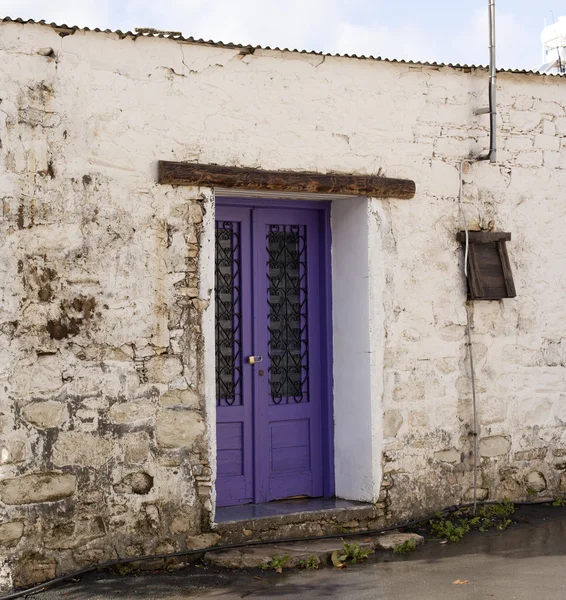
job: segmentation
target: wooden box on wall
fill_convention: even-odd
[[[506,246],[506,242],[511,240],[511,233],[501,232],[468,231],[468,263],[467,267],[468,275],[468,298],[472,300],[497,300],[505,298],[512,298],[516,296],[516,292]],[[464,249],[466,244],[466,232],[462,231],[457,234],[457,240],[461,242]]]

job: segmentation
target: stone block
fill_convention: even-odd
[[[549,136],[553,137],[556,136],[556,126],[554,122],[550,120],[546,119],[542,121],[542,131],[545,136]],[[564,111],[561,109],[559,114],[563,114]]]
[[[197,298],[199,294],[198,288],[196,287],[177,286],[175,291],[177,296],[182,296],[190,298]]]
[[[403,423],[403,417],[400,411],[391,410],[384,413],[383,427],[384,433],[384,437],[387,438],[396,437],[398,432],[401,427]]]
[[[541,347],[533,348],[517,345],[505,345],[501,354],[504,361],[510,364],[514,364],[526,367],[540,366],[542,359]]]
[[[559,487],[561,491],[566,491],[566,472],[565,472],[561,474],[559,483]]]
[[[49,558],[40,554],[33,554],[25,557],[19,561],[14,571],[13,582],[15,587],[29,587],[46,581],[56,577],[57,561],[53,558]]]
[[[527,487],[527,491],[533,490],[538,493],[545,490],[547,488],[547,484],[546,480],[544,476],[541,472],[537,471],[531,471],[525,478],[525,482]]]
[[[23,522],[19,521],[12,521],[14,522],[2,523],[0,525],[0,546],[9,547],[15,546],[21,538],[24,530],[24,526]]]
[[[394,532],[387,533],[371,538],[376,549],[385,550],[393,550],[397,547],[409,541],[414,541],[415,545],[420,545],[424,543],[424,538],[418,534],[408,533],[401,533],[397,531],[392,531]]]
[[[226,568],[252,568],[268,564],[276,556],[289,556],[288,560],[285,566],[289,568],[300,566],[302,562],[311,557],[315,557],[320,564],[328,562],[333,552],[343,550],[344,540],[338,537],[321,540],[307,540],[287,543],[283,542],[255,547],[249,547],[220,551],[212,551],[205,554],[204,560],[210,564]],[[392,550],[396,547],[410,540],[414,541],[417,546],[424,542],[423,537],[416,534],[407,534],[395,532],[367,538],[355,540],[362,549]]]
[[[153,357],[155,355],[155,351],[153,347],[147,345],[145,346],[141,346],[137,347],[136,346],[135,355],[136,359],[140,359],[149,358]]]
[[[193,306],[198,310],[205,310],[208,308],[209,304],[209,300],[205,299],[193,299],[192,302]]]
[[[553,341],[549,340],[546,346],[542,350],[542,354],[544,361],[546,365],[551,367],[562,366],[564,365],[564,361],[562,343],[557,341]]]
[[[150,443],[148,434],[145,432],[136,432],[138,433],[129,434],[123,437],[123,442],[122,440],[124,455],[124,461],[127,463],[132,463],[134,464],[146,462],[150,451]]]
[[[430,417],[429,413],[424,412],[420,411],[409,411],[409,424],[410,428],[424,428],[428,427],[430,421]]]
[[[456,389],[460,397],[472,397],[472,383],[471,378],[466,376],[461,376],[456,381]],[[486,393],[486,387],[480,383],[476,379],[476,393]]]
[[[198,393],[191,389],[185,389],[183,390],[171,390],[161,395],[160,400],[160,404],[164,407],[183,406],[185,407],[198,408],[200,404],[200,397]]]
[[[20,463],[25,461],[27,457],[27,451],[25,442],[18,440],[11,440],[0,446],[0,465],[15,464]]]
[[[156,436],[158,445],[163,448],[169,448],[192,447],[195,443],[199,441],[205,430],[205,426],[201,417],[196,413],[192,411],[182,411],[166,409],[160,412],[157,417],[156,430]]]
[[[510,124],[512,128],[516,130],[529,131],[538,127],[541,121],[541,117],[538,113],[525,110],[517,110],[510,113]]]
[[[5,413],[0,411],[0,434],[6,434],[7,432],[12,430],[12,423],[13,425],[12,417],[7,410]]]
[[[220,534],[212,533],[204,534],[193,536],[187,537],[187,548],[192,550],[195,549],[208,548],[216,546],[220,542],[221,538]]]
[[[211,564],[230,568],[249,568],[261,566],[267,564],[276,556],[289,556],[285,566],[287,568],[299,567],[302,562],[311,557],[316,557],[318,563],[327,563],[332,553],[337,550],[342,550],[344,541],[338,537],[325,540],[308,540],[288,543],[282,542],[263,546],[221,551],[213,551],[205,554],[204,560]],[[371,550],[373,549],[373,542],[368,540],[359,540],[358,542],[361,548]]]
[[[544,151],[544,166],[550,168],[561,168],[563,165],[563,161],[562,156],[560,152],[550,151]]]
[[[425,390],[425,386],[423,382],[407,382],[396,385],[393,391],[393,400],[399,402],[415,402],[424,400]]]
[[[113,446],[112,442],[100,436],[89,433],[85,433],[76,431],[60,432],[53,448],[53,463],[58,466],[77,465],[87,467],[99,467],[106,463],[111,458],[113,450]]]
[[[66,550],[83,547],[91,541],[105,537],[107,532],[107,527],[102,517],[95,514],[89,518],[76,521],[68,520],[56,522],[51,526],[45,540],[45,547],[52,550]]]
[[[462,157],[470,154],[470,150],[473,148],[475,141],[470,138],[466,139],[444,138],[439,138],[436,143],[435,155],[442,157]]]
[[[179,377],[169,383],[169,390],[172,391],[181,391],[189,389],[189,385],[184,377]]]
[[[541,167],[543,160],[543,155],[542,150],[534,150],[530,151],[524,151],[516,155],[516,163],[521,166],[528,167]]]
[[[511,444],[508,438],[501,436],[491,436],[481,439],[479,442],[479,448],[480,456],[485,457],[493,457],[505,455],[510,451]]]
[[[201,223],[203,219],[203,210],[201,204],[196,202],[191,202],[189,210],[189,222],[193,224]]]
[[[123,425],[131,425],[154,418],[156,410],[156,406],[149,402],[140,400],[141,401],[134,401],[118,403],[113,404],[109,412],[109,418],[112,423]]]
[[[140,518],[138,522],[138,526],[140,526],[142,531],[157,531],[160,525],[161,521],[161,516],[159,510],[157,506],[153,504],[145,504],[139,514]]]
[[[513,107],[515,110],[524,111],[528,111],[533,108],[534,103],[534,99],[532,96],[522,95],[518,95],[515,100]]]
[[[505,148],[510,152],[519,152],[527,150],[531,150],[533,147],[533,141],[532,137],[528,136],[513,136],[506,139],[504,143]]]
[[[187,259],[187,244],[183,231],[178,231],[170,234],[168,243],[167,254],[167,268],[168,272],[182,272]]]
[[[548,451],[548,448],[534,448],[532,449],[520,451],[514,453],[514,460],[519,461],[523,461],[544,460]]]
[[[556,129],[556,133],[560,135],[566,135],[566,117],[560,117],[556,119],[555,118],[554,124]]]
[[[183,366],[180,358],[172,356],[158,356],[150,359],[147,363],[148,382],[164,383],[168,383],[179,377],[183,372]]]
[[[6,504],[11,505],[27,504],[57,501],[71,496],[75,493],[76,485],[76,476],[69,473],[46,472],[44,473],[35,473],[7,479],[0,482],[0,500]]]
[[[211,552],[205,554],[204,559],[207,563],[217,567],[234,569],[235,568],[256,568],[269,563],[278,552],[278,547],[264,546]]]
[[[199,530],[199,522],[197,510],[190,510],[186,507],[175,512],[169,527],[170,534],[189,533],[193,533]]]
[[[28,397],[32,395],[51,394],[59,390],[63,384],[61,365],[57,357],[50,355],[38,357],[38,361],[28,367],[23,366],[15,371],[11,378],[11,382],[14,395],[21,397]]]
[[[488,499],[489,495],[489,490],[486,488],[480,488],[482,487],[476,489],[476,501],[484,501]],[[474,498],[474,487],[468,489],[466,493],[464,494],[464,498],[465,502],[473,502]]]
[[[25,420],[32,425],[38,428],[44,429],[58,427],[64,422],[66,415],[66,410],[65,403],[49,400],[47,401],[33,402],[25,406],[22,411],[22,415]]]
[[[540,396],[536,395],[529,397],[523,398],[515,405],[517,413],[520,417],[520,422],[522,427],[533,427],[550,426],[555,423],[555,415],[559,416],[562,409],[566,410],[566,406],[557,403],[555,407],[552,395],[545,395],[541,394]],[[545,380],[541,379],[541,382]]]
[[[434,452],[433,456],[434,460],[442,462],[453,463],[460,463],[462,456],[461,452],[453,448],[452,449]]]
[[[557,151],[560,149],[560,139],[552,135],[536,135],[534,142],[534,147],[539,149]]]

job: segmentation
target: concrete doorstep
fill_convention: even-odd
[[[276,557],[289,557],[284,568],[292,568],[300,566],[307,560],[314,561],[318,564],[327,564],[330,560],[332,553],[343,549],[344,539],[337,537],[331,539],[272,544],[260,546],[254,546],[222,551],[213,551],[205,554],[204,561],[211,565],[227,568],[257,568],[268,564]],[[413,540],[416,546],[424,543],[424,538],[416,534],[393,531],[384,534],[368,536],[361,535],[354,538],[349,538],[345,541],[351,544],[357,542],[362,549],[379,550],[392,550],[408,541]]]

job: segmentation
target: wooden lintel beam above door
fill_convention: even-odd
[[[409,199],[414,197],[416,189],[415,181],[370,175],[324,174],[295,171],[270,171],[258,169],[166,161],[159,161],[158,182],[162,184],[246,189],[255,190],[339,194],[386,198]]]

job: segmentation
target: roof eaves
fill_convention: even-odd
[[[121,39],[129,37],[134,38],[149,37],[165,39],[229,49],[240,49],[261,50],[279,52],[288,52],[338,58],[348,58],[360,60],[370,60],[397,64],[443,68],[450,68],[458,70],[487,70],[488,66],[482,65],[451,63],[444,63],[387,58],[353,54],[328,53],[312,50],[283,48],[266,46],[237,44],[236,43],[199,39],[177,35],[155,32],[137,32],[105,29],[73,26],[65,24],[48,23],[44,20],[36,21],[32,19],[25,20],[21,18],[1,17],[0,22],[39,25],[51,27],[63,35],[68,31],[67,35],[77,31],[81,31],[119,35]],[[525,75],[536,75],[550,77],[566,77],[566,74],[556,73],[542,73],[536,70],[516,69],[506,69],[497,69],[498,73],[505,73]]]

